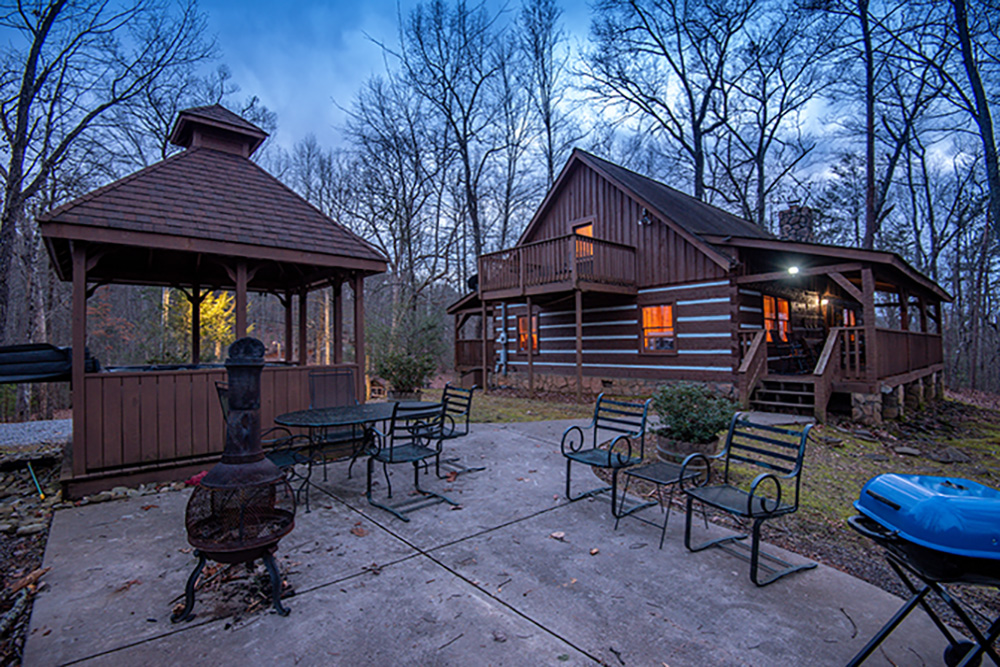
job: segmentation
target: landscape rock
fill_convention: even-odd
[[[890,460],[888,456],[884,454],[880,453],[866,453],[860,457],[866,459],[878,462],[886,462]]]
[[[921,456],[922,452],[920,450],[910,447],[905,446],[902,446],[894,448],[895,453],[897,454],[909,456]]]
[[[40,533],[47,529],[47,525],[44,523],[36,523],[22,526],[16,530],[16,536],[28,536]]]

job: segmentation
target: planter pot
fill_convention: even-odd
[[[693,443],[675,440],[658,434],[654,434],[656,446],[657,454],[660,460],[671,462],[681,462],[689,455],[696,452],[708,455],[714,454],[718,451],[719,443],[718,438],[708,443]]]
[[[404,401],[419,401],[421,398],[421,389],[416,389],[412,391],[401,391],[390,389],[387,393],[389,400]]]

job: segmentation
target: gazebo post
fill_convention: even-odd
[[[307,299],[308,291],[304,288],[299,292],[298,299],[299,303],[298,342],[298,362],[300,366],[306,366],[308,361],[307,342]]]
[[[354,292],[354,324],[355,358],[358,370],[357,375],[357,394],[363,402],[367,400],[365,381],[366,366],[365,361],[364,326],[364,315],[363,274],[355,273],[352,280],[352,288]]]
[[[73,427],[72,443],[73,449],[72,465],[74,476],[83,475],[86,471],[85,445],[86,417],[85,390],[84,386],[86,331],[86,303],[87,299],[86,280],[86,249],[81,243],[71,242],[72,262],[72,346],[71,371],[72,393]],[[101,419],[100,415],[94,415],[94,419]]]
[[[342,288],[343,280],[339,277],[331,282],[333,293],[333,363],[338,364],[343,363],[343,297]]]
[[[189,298],[192,310],[191,353],[191,363],[197,365],[200,360],[200,350],[201,346],[200,335],[200,307],[202,300],[199,282],[195,281]]]
[[[236,324],[236,340],[241,339],[247,335],[247,264],[244,260],[237,263],[236,276],[236,304],[235,308]]]
[[[285,363],[291,364],[293,360],[293,329],[292,294],[287,290],[283,298],[279,296],[284,307],[285,311],[284,323],[285,327],[284,332],[284,344],[285,348],[284,359]]]

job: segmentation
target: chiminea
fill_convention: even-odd
[[[262,559],[270,577],[274,609],[283,616],[290,612],[280,603],[281,581],[273,555],[281,539],[294,528],[295,496],[283,472],[265,457],[260,442],[260,382],[265,346],[258,340],[247,336],[231,344],[225,365],[228,373],[228,413],[225,448],[220,462],[208,472],[194,490],[187,505],[185,521],[188,541],[194,548],[199,562],[187,582],[185,608],[170,618],[175,622],[189,619],[193,608],[195,584],[207,560],[223,563],[251,563],[258,558]]]

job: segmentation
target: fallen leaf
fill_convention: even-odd
[[[154,504],[149,504],[151,505],[146,505],[141,507],[142,511],[147,511],[156,508],[160,507],[159,506]]]
[[[354,535],[359,537],[363,537],[367,535],[368,531],[363,527],[359,525],[355,525],[349,532]]]
[[[551,538],[559,541],[563,541],[565,537],[565,533],[562,531],[555,531],[548,536]]]
[[[597,548],[592,548],[589,553],[590,553],[591,556],[597,555],[599,553],[599,549]]]
[[[457,471],[449,471],[445,477],[445,481],[449,483],[453,483],[457,479],[458,473]]]
[[[141,583],[141,581],[137,579],[133,579],[128,581],[119,588],[115,590],[115,593],[119,593],[124,592],[128,590],[133,586]]]

